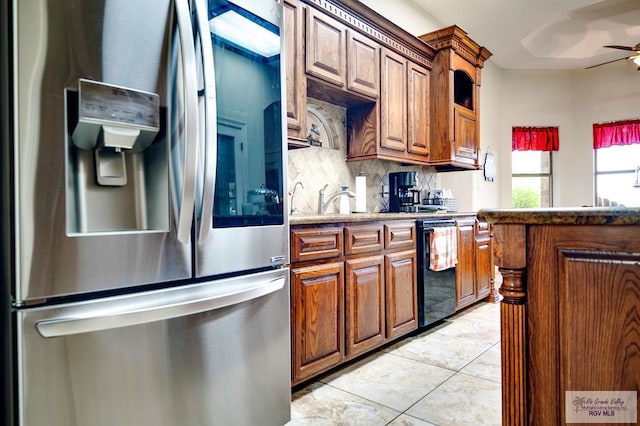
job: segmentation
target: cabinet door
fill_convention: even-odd
[[[456,266],[456,308],[459,309],[468,305],[476,301],[475,283],[474,278],[475,273],[474,256],[475,243],[474,238],[475,233],[474,224],[474,220],[459,220],[457,224],[458,263]]]
[[[381,131],[381,147],[396,151],[401,155],[406,152],[407,146],[407,95],[406,72],[406,61],[403,57],[383,48],[381,60],[381,97],[380,101],[381,115],[380,121]]]
[[[344,358],[344,267],[342,262],[337,262],[315,266],[293,269],[291,273],[292,309],[292,383],[298,383],[321,372],[341,363]]]
[[[306,80],[304,58],[304,22],[303,9],[298,0],[283,0],[284,7],[286,55],[286,73],[287,117],[288,133],[289,137],[297,139],[306,139]]]
[[[380,255],[346,261],[346,354],[349,359],[370,350],[382,344],[385,338],[384,279],[384,257]]]
[[[492,271],[491,248],[490,239],[476,239],[475,246],[475,267],[476,289],[476,299],[481,299],[489,295],[492,287],[491,278],[492,280]]]
[[[453,54],[451,60],[451,67],[454,71],[453,78],[451,82],[454,94],[451,105],[453,105],[453,128],[454,150],[455,160],[471,164],[477,164],[479,143],[479,128],[478,124],[479,110],[480,105],[478,95],[479,72],[477,67],[461,56],[457,54]],[[456,99],[455,93],[458,92],[458,97],[463,98],[470,97],[471,104],[464,106],[462,99]]]
[[[464,159],[477,160],[478,155],[478,140],[476,114],[472,111],[460,106],[456,105],[454,107],[454,143],[455,155]]]
[[[418,325],[417,316],[417,263],[415,250],[402,251],[385,255],[385,279],[386,315],[386,336],[388,340],[396,338],[416,329]]]
[[[430,139],[430,71],[412,62],[408,62],[408,73],[407,77],[408,87],[407,122],[408,152],[414,154],[423,156],[426,162],[429,153]]]
[[[321,79],[341,87],[345,87],[346,77],[346,28],[341,24],[333,19],[310,7],[307,10],[306,45],[306,72]]]
[[[378,97],[380,81],[380,50],[379,45],[370,39],[352,30],[347,30],[347,88],[351,90],[365,95],[374,98]]]

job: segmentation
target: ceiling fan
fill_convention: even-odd
[[[635,52],[629,56],[613,60],[587,67],[584,69],[588,69],[603,65],[610,63],[615,62],[622,60],[632,60],[637,67],[638,70],[640,70],[640,42],[634,46],[610,45],[603,46],[603,47],[628,51]]]

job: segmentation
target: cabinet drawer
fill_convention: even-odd
[[[368,225],[364,226],[349,226],[345,227],[345,255],[355,255],[363,253],[380,252],[383,248],[383,229],[382,225]]]
[[[291,229],[291,262],[297,262],[340,257],[343,252],[343,236],[341,227],[332,227],[328,228]]]
[[[391,223],[385,225],[385,248],[390,249],[411,248],[416,246],[416,231],[415,222],[402,222],[400,223]]]

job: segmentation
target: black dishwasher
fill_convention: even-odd
[[[437,218],[429,218],[417,220],[418,238],[417,244],[418,256],[418,314],[419,326],[423,327],[445,318],[456,312],[455,267],[437,271],[430,269],[430,247],[431,235],[437,227],[455,227],[455,221],[451,219]]]

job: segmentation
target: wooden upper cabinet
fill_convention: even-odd
[[[347,161],[381,159],[412,164],[430,165],[432,97],[431,69],[436,51],[431,47],[359,2],[325,2],[306,0],[279,0],[285,7],[286,30],[287,116],[289,147],[307,146],[306,105],[307,97],[346,107]]]
[[[479,136],[480,102],[479,102],[481,67],[492,54],[485,48],[480,46],[467,36],[466,32],[455,25],[423,35],[419,37],[438,51],[434,60],[431,75],[431,120],[430,163],[440,171],[470,169],[480,169],[479,149],[480,145]]]
[[[339,21],[312,7],[308,7],[306,17],[306,73],[324,82],[334,86],[317,87],[315,79],[310,86],[309,95],[329,102],[351,106],[355,104],[370,102],[378,98],[380,82],[380,46],[375,41],[355,30],[348,28]]]
[[[307,146],[306,137],[306,98],[307,90],[304,57],[304,9],[298,0],[284,0],[285,39],[286,59],[285,67],[286,71],[286,96],[288,137],[291,144],[301,143]]]
[[[454,119],[453,123],[454,127],[453,136],[454,134],[453,149],[454,155],[456,160],[467,159],[475,163],[478,163],[478,153],[479,147],[478,140],[478,122],[475,112],[454,104]]]
[[[381,65],[381,96],[380,105],[381,115],[380,119],[381,133],[380,147],[395,151],[397,156],[403,157],[407,149],[407,97],[406,68],[407,60],[403,57],[389,50],[384,49],[382,54]]]
[[[380,141],[377,147],[370,144],[359,145],[355,142],[348,153],[351,159],[379,158],[389,160],[399,160],[403,162],[417,164],[428,164],[430,145],[430,89],[430,70],[417,64],[401,55],[388,49],[381,49],[380,78],[381,83],[379,103],[380,116],[379,120],[380,130]]]
[[[346,87],[346,27],[336,20],[308,6],[306,24],[306,73],[341,87]]]
[[[409,154],[414,154],[422,157],[422,159],[429,155],[430,141],[430,71],[412,62],[408,62],[408,72],[407,76],[408,92],[407,115],[407,133],[408,143],[407,147]]]
[[[377,98],[379,94],[380,80],[380,49],[379,45],[370,39],[353,30],[348,30],[347,33],[347,88],[351,90],[373,98]]]

